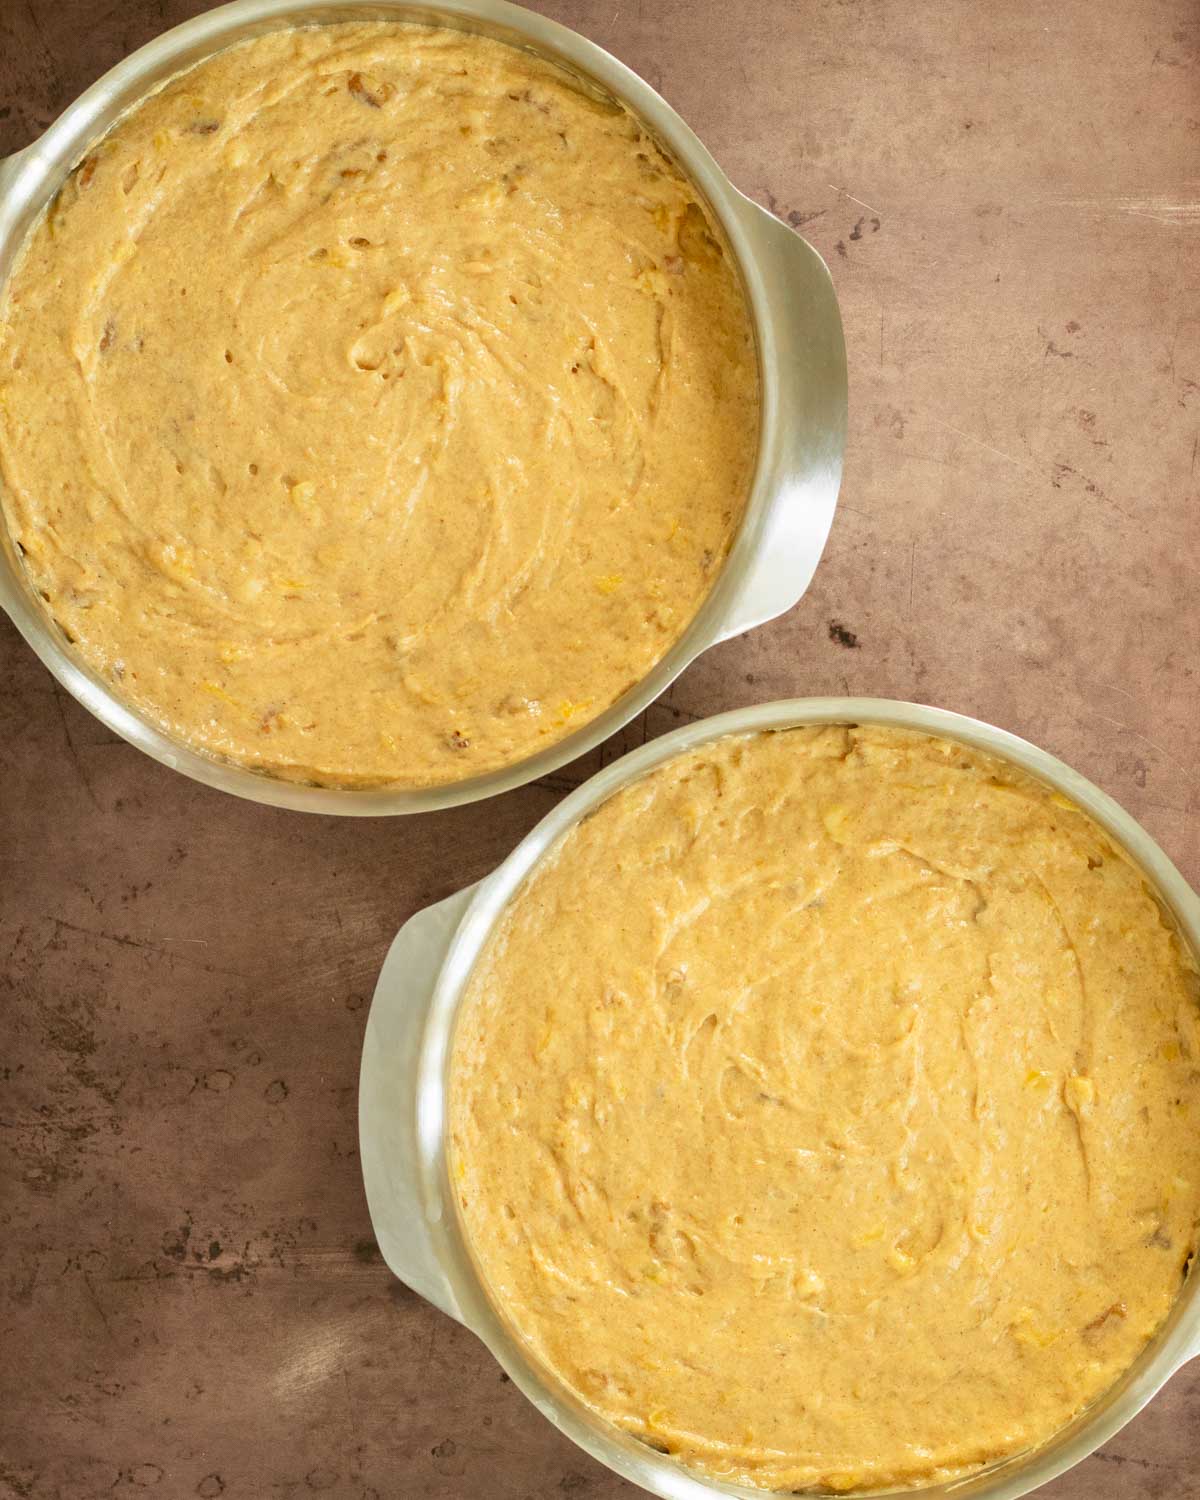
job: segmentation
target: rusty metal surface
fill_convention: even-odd
[[[1200,882],[1197,551],[1200,541],[1200,21],[1194,0],[945,6],[939,0],[541,1],[654,81],[696,128],[740,186],[807,234],[831,263],[842,301],[852,370],[851,438],[842,505],[813,590],[789,617],[709,653],[604,756],[691,716],[783,695],[844,692],[909,697],[980,715],[1035,740],[1078,767],[1135,812],[1194,883]],[[473,1338],[393,1283],[372,1245],[355,1156],[355,1081],[366,1001],[388,941],[407,914],[487,871],[600,755],[492,804],[399,821],[351,823],[256,808],[186,782],[117,741],[60,692],[7,625],[0,627],[0,1500],[88,1500],[94,1496],[379,1500],[633,1500],[631,1488],[588,1462],[522,1401]],[[0,0],[0,153],[24,145],[84,86],[134,46],[201,7],[178,0]],[[1187,1370],[1106,1450],[1043,1492],[1057,1500],[1189,1500],[1200,1492],[1200,1368]]]

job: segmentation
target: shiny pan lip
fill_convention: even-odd
[[[761,1500],[765,1491],[703,1479],[602,1421],[541,1371],[485,1293],[464,1240],[447,1165],[448,1070],[456,1013],[474,963],[516,890],[559,839],[614,793],[669,759],[726,735],[785,730],[803,725],[868,724],[905,728],[954,739],[1014,763],[1081,807],[1114,838],[1141,869],[1194,953],[1200,954],[1200,900],[1159,847],[1126,811],[1083,777],[1038,747],[988,724],[939,709],[882,699],[831,698],[784,701],[734,711],[684,726],[616,761],[571,793],[536,826],[495,871],[477,884],[419,912],[401,929],[383,966],[366,1029],[360,1077],[360,1155],[373,1227],[386,1262],[401,1280],[477,1334],[537,1408],[599,1462],[665,1500],[696,1500],[715,1495]],[[1163,1328],[1119,1383],[1046,1444],[1014,1456],[965,1479],[887,1494],[1016,1500],[1073,1466],[1114,1435],[1200,1347],[1200,1283],[1194,1274],[1186,1280]]]
[[[374,815],[427,811],[477,800],[529,782],[588,751],[634,718],[704,649],[789,610],[803,594],[820,557],[836,505],[846,430],[846,370],[841,321],[828,271],[815,249],[735,189],[679,115],[645,82],[601,48],[554,22],[499,0],[373,0],[236,0],[167,32],[127,58],[93,85],[31,146],[0,163],[0,279],[6,277],[31,224],[61,186],[76,162],[117,117],[168,78],[240,40],[284,27],[352,20],[411,20],[480,32],[547,56],[624,103],[664,142],[722,224],[741,272],[758,344],[761,385],[760,441],[755,474],[743,521],[721,574],[685,633],[655,667],[602,714],[542,752],[488,774],[432,788],[340,788],[297,783],[221,760],[175,740],[122,700],[73,654],[29,586],[6,527],[0,525],[0,604],[57,680],[108,727],[157,760],[202,782],[262,803],[322,813]]]

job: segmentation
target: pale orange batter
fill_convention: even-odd
[[[538,1358],[603,1417],[711,1475],[783,1491],[922,1484],[947,1478],[1043,1441],[1124,1371],[1164,1320],[1195,1247],[1199,1203],[1200,1035],[1197,971],[1139,872],[1085,814],[1007,764],[948,741],[878,728],[822,728],[724,740],[679,758],[612,798],[567,836],[518,894],[478,965],[465,1000],[452,1059],[452,1165],[468,1239],[493,1296]]]
[[[757,445],[758,383],[750,320],[732,259],[693,190],[631,115],[528,54],[457,31],[378,23],[291,30],[244,43],[185,74],[122,121],[85,159],[32,237],[0,305],[0,471],[5,515],[35,586],[85,662],[166,731],[204,750],[289,777],[347,784],[451,782],[525,758],[587,722],[648,672],[691,621],[720,569],[743,509]]]

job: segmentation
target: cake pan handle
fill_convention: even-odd
[[[470,887],[411,916],[394,940],[380,972],[364,1036],[359,1089],[359,1139],[362,1174],[375,1237],[387,1265],[401,1281],[450,1316],[462,1322],[462,1315],[436,1256],[421,1192],[416,1124],[416,1071],[428,1010],[447,949],[475,889]]]
[[[847,380],[844,336],[836,295],[828,269],[818,252],[794,231],[757,204],[743,197],[740,207],[742,223],[753,245],[766,309],[759,326],[766,401],[775,409],[765,431],[761,467],[771,488],[762,533],[756,544],[755,560],[734,601],[720,639],[730,638],[785,612],[799,601],[811,581],[831,526],[841,477],[847,423]]]

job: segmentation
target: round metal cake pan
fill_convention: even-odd
[[[757,466],[742,523],[720,576],[686,632],[650,672],[600,715],[537,755],[479,777],[427,788],[343,788],[297,783],[219,759],[173,738],[122,699],[77,657],[28,582],[8,529],[0,525],[0,605],[58,681],[112,730],[159,761],[209,785],[264,803],[323,813],[376,815],[426,811],[485,798],[535,779],[591,749],[638,715],[702,650],[789,610],[802,597],[820,558],[836,505],[846,433],[846,354],[836,297],[824,261],[802,238],[736,190],[683,120],[647,83],[601,48],[565,27],[502,0],[372,0],[237,0],[166,32],[124,60],[79,97],[35,143],[0,163],[0,286],[11,270],[30,229],[91,145],[122,115],[168,79],[235,43],[276,29],[346,21],[397,20],[450,26],[494,37],[548,58],[629,107],[664,144],[719,219],[736,259],[749,302],[758,349],[762,398]]]
[[[814,725],[867,724],[909,729],[955,740],[1000,757],[1036,777],[1087,812],[1138,865],[1194,955],[1200,953],[1200,900],[1160,848],[1124,809],[1079,774],[1038,747],[993,726],[944,710],[882,699],[833,698],[785,701],[742,709],[687,725],[629,753],[584,783],[543,819],[489,877],[413,916],[399,932],[381,971],[365,1033],[360,1079],[360,1153],[370,1212],[380,1249],[393,1272],[411,1288],[475,1332],[537,1408],[594,1458],[662,1500],[695,1500],[720,1495],[762,1500],[764,1491],[706,1480],[604,1422],[544,1373],[491,1302],[476,1272],[461,1229],[447,1163],[449,1063],[456,1013],[476,961],[517,889],[559,840],[610,796],[673,757],[723,737]],[[1105,1443],[1151,1399],[1180,1365],[1200,1353],[1200,1277],[1190,1274],[1160,1332],[1122,1379],[1046,1444],[953,1482],[887,1493],[976,1500],[1015,1500],[1059,1475]]]

